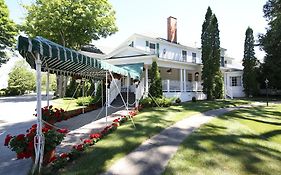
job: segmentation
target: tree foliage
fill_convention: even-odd
[[[117,28],[115,24],[115,12],[110,5],[107,0],[80,0],[76,1],[70,0],[38,0],[29,6],[25,6],[28,12],[23,28],[24,31],[31,36],[35,36],[39,35],[67,47],[79,49],[82,45],[90,43],[92,39],[96,40],[102,37],[106,37],[116,32]]]
[[[262,78],[261,76],[262,83],[264,82],[266,78],[269,80],[269,87],[272,88],[277,89],[281,89],[281,54],[281,0],[268,0],[264,6],[263,9],[264,13],[264,17],[267,19],[269,28],[268,26],[267,30],[265,35],[260,35],[260,41],[261,47],[266,53],[265,59],[264,60],[264,64],[262,64]]]
[[[207,95],[207,99],[211,100],[212,99],[218,98],[222,98],[223,94],[223,85],[222,74],[220,70],[220,40],[219,35],[218,22],[216,17],[212,12],[211,8],[209,7],[208,7],[202,27],[201,41],[202,49],[202,60],[203,66],[202,71],[203,87],[204,93],[205,91]]]
[[[256,68],[257,64],[257,60],[255,56],[254,45],[255,40],[254,42],[253,30],[249,27],[248,27],[245,34],[246,35],[245,39],[244,48],[243,67],[244,65],[243,74],[243,83],[244,91],[247,97],[258,94],[257,93],[257,72]]]
[[[150,72],[151,84],[149,90],[150,95],[156,98],[161,98],[163,96],[162,87],[162,83],[160,74],[158,66],[156,62],[157,61],[153,61],[152,66]]]
[[[15,66],[9,74],[8,87],[7,94],[12,95],[19,95],[23,94],[27,91],[31,91],[35,90],[35,75],[32,71],[28,69],[28,64],[24,61],[26,60],[21,60],[17,62],[16,62]]]
[[[17,29],[15,23],[11,20],[9,18],[9,12],[4,0],[0,0],[0,66],[8,60],[8,58],[6,54],[5,55],[5,50],[7,47],[11,47],[15,42],[15,38],[14,38],[17,33]]]

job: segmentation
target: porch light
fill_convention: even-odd
[[[167,70],[167,73],[170,74],[172,73],[172,69],[171,68]]]

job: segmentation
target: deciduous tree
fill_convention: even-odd
[[[8,61],[8,58],[5,52],[5,49],[8,47],[12,47],[12,46],[15,42],[15,38],[14,38],[17,33],[17,29],[15,23],[11,20],[9,18],[9,12],[4,0],[0,0],[0,66],[7,61]]]
[[[41,36],[67,47],[74,49],[80,49],[82,45],[88,44],[93,40],[97,40],[102,37],[106,37],[116,32],[117,31],[117,27],[115,23],[115,12],[107,0],[37,0],[32,4],[25,7],[28,13],[22,28],[27,34],[33,37],[36,36]],[[68,79],[58,76],[58,87],[57,92],[61,98],[65,94],[63,85],[67,84],[62,82]]]
[[[272,88],[277,89],[281,89],[281,54],[281,0],[268,0],[264,6],[263,8],[264,14],[264,16],[268,22],[268,26],[269,26],[267,29],[266,34],[260,36],[260,41],[261,47],[266,53],[265,60],[264,58],[264,63],[262,66],[262,74],[261,83],[265,83],[264,82],[266,78],[269,80],[269,87]]]

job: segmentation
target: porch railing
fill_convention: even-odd
[[[202,91],[203,88],[202,83],[201,81],[195,81],[191,82],[187,81],[185,83],[180,81],[174,80],[162,80],[162,88],[164,92],[180,92],[197,91]],[[182,86],[182,90],[181,88]]]

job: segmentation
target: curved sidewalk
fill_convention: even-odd
[[[170,159],[177,151],[178,147],[185,138],[201,125],[206,123],[216,116],[222,115],[231,111],[241,108],[242,107],[233,107],[231,108],[227,108],[212,110],[199,114],[189,117],[178,122],[164,130],[162,132],[141,144],[139,147],[125,157],[116,162],[108,171],[102,175],[158,175],[164,171],[167,164]]]

